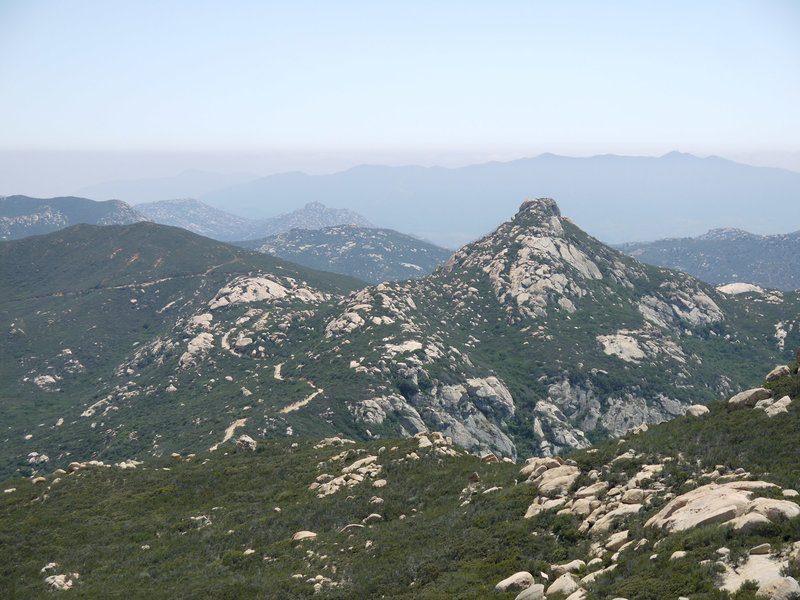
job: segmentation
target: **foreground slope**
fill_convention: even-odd
[[[0,482],[0,587],[14,598],[39,598],[52,589],[65,597],[198,598],[499,598],[595,599],[658,600],[672,598],[753,600],[759,588],[767,599],[790,598],[769,592],[779,586],[795,592],[800,571],[800,508],[796,489],[800,477],[795,451],[800,441],[800,380],[795,362],[768,384],[775,398],[789,392],[794,400],[773,417],[761,408],[730,410],[725,402],[713,402],[708,413],[676,420],[557,459],[531,459],[523,466],[477,459],[436,433],[411,439],[361,443],[339,438],[255,442],[246,438],[211,452],[116,465],[82,463],[40,478]]]
[[[709,402],[742,386],[800,344],[797,294],[773,292],[727,296],[689,276],[645,265],[597,242],[564,217],[551,199],[526,201],[516,216],[484,238],[459,250],[443,268],[420,280],[382,284],[357,290],[355,280],[310,270],[162,226],[143,224],[131,228],[97,230],[85,241],[76,232],[3,245],[3,279],[13,283],[0,293],[0,306],[11,322],[2,348],[3,420],[10,428],[2,444],[3,472],[30,473],[33,468],[51,470],[77,459],[119,460],[211,448],[241,433],[263,438],[343,434],[360,439],[386,438],[438,430],[472,452],[492,451],[505,457],[556,454],[629,429],[682,415],[689,404]]]
[[[15,196],[0,197],[0,240],[8,240],[17,239],[32,235],[39,235],[81,223],[100,225],[128,224],[146,220],[144,216],[124,202],[117,200],[111,200],[100,202],[78,197],[60,197],[45,199],[17,195]]]
[[[274,255],[309,267],[349,275],[376,284],[384,281],[416,279],[429,274],[448,259],[453,252],[393,230],[361,227],[353,225],[341,225],[317,230],[295,229],[263,239],[239,243],[244,247]]]
[[[710,283],[717,284],[739,282],[788,291],[800,289],[800,269],[795,258],[800,254],[800,231],[781,235],[757,235],[738,229],[717,229],[695,238],[664,239],[653,242],[633,242],[617,246],[620,250],[644,262],[682,271]]]

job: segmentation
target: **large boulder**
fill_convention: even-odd
[[[495,589],[497,592],[516,591],[520,591],[528,588],[534,584],[534,579],[532,574],[526,571],[522,571],[514,574],[496,584]]]
[[[761,585],[758,589],[756,595],[758,597],[768,598],[771,600],[789,600],[800,596],[800,585],[793,577],[783,577]]]
[[[793,402],[788,395],[776,401],[769,406],[765,408],[765,412],[767,416],[771,418],[780,414],[784,414],[788,413],[787,407]]]
[[[564,464],[554,468],[547,469],[537,477],[528,479],[526,483],[537,486],[540,494],[545,495],[553,493],[565,493],[580,474],[580,469],[576,466],[568,465]]]
[[[696,404],[697,405],[692,405],[687,408],[685,414],[689,416],[696,417],[709,413],[709,409],[704,405]]]
[[[546,593],[547,597],[553,594],[561,594],[565,596],[570,595],[580,587],[574,577],[571,574],[567,573],[557,579],[547,588]]]
[[[784,365],[778,365],[773,370],[768,373],[765,379],[768,382],[778,379],[782,377],[790,375],[791,372],[788,366]]]
[[[794,502],[789,500],[782,500],[766,498],[756,498],[748,509],[754,513],[760,514],[771,520],[782,518],[790,519],[800,515],[800,506]]]
[[[751,490],[774,486],[768,482],[728,482],[730,483],[704,485],[673,499],[655,515],[647,521],[646,526],[660,528],[670,532],[680,531],[707,524],[727,522],[747,513],[757,505],[751,501]],[[778,502],[791,502],[789,501],[774,501]]]
[[[767,399],[772,397],[772,392],[765,388],[755,388],[746,390],[735,395],[728,400],[728,410],[732,411],[741,409],[754,407],[757,402],[761,400]]]
[[[544,600],[544,584],[533,584],[528,588],[524,590],[516,596],[515,600]]]

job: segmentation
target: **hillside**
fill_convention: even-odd
[[[578,158],[548,154],[506,162],[493,162],[456,168],[394,167],[366,165],[327,175],[289,173],[269,176],[200,196],[204,202],[245,216],[266,217],[321,199],[330,204],[349,207],[379,226],[409,233],[453,249],[485,234],[487,227],[509,218],[522,199],[537,195],[557,198],[565,213],[577,217],[585,230],[605,243],[621,243],[636,239],[652,240],[668,237],[695,236],[719,225],[722,214],[728,225],[765,233],[775,233],[775,215],[786,215],[785,230],[800,228],[795,206],[800,195],[800,173],[781,169],[754,167],[716,157],[704,158],[673,152],[660,157],[639,157],[608,155]]]
[[[439,430],[472,453],[491,451],[508,458],[561,453],[637,427],[681,416],[689,405],[708,402],[741,388],[800,344],[798,294],[770,292],[727,295],[689,276],[643,264],[596,241],[563,216],[552,199],[526,200],[513,219],[455,254],[446,265],[425,278],[364,288],[352,278],[316,271],[212,241],[178,229],[146,223],[117,229],[84,227],[0,245],[3,286],[0,308],[10,319],[1,348],[2,420],[9,428],[0,453],[0,473],[31,473],[30,452],[48,455],[47,469],[62,467],[75,460],[115,461],[205,450],[244,432],[259,439],[340,434],[367,441]]]
[[[277,256],[309,267],[349,275],[371,283],[419,278],[429,274],[448,259],[453,252],[393,230],[341,225],[318,230],[296,229],[267,238],[243,242],[238,245]]]
[[[665,239],[652,242],[633,242],[615,246],[620,250],[646,263],[679,270],[713,284],[719,284],[739,282],[787,291],[800,289],[800,269],[795,258],[800,254],[800,231],[779,235],[754,235],[741,229],[713,229],[700,237],[692,238]]]
[[[195,233],[223,241],[250,240],[285,232],[293,228],[318,229],[330,226],[349,224],[365,227],[371,227],[370,223],[364,218],[350,210],[330,208],[319,202],[309,202],[304,207],[273,217],[262,219],[250,219],[232,214],[208,205],[195,199],[167,200],[138,204],[136,208],[154,222],[183,228]]]
[[[212,430],[222,439],[232,401],[244,400],[242,379],[253,378],[253,362],[244,361],[230,348],[213,347],[211,334],[205,333],[213,317],[208,307],[271,300],[271,310],[261,321],[269,324],[294,321],[302,336],[309,311],[364,284],[352,278],[314,271],[276,258],[240,249],[179,229],[146,222],[132,225],[103,227],[80,225],[43,236],[0,243],[0,309],[8,318],[0,347],[0,377],[3,401],[0,405],[0,419],[14,434],[1,442],[0,472],[26,465],[30,450],[48,454],[59,464],[70,457],[103,454],[129,455],[131,448],[113,449],[116,444],[132,444],[158,452],[160,436],[167,437],[169,447],[192,445],[184,436],[204,438]],[[307,385],[276,381],[258,386],[288,399],[305,397]],[[199,365],[213,372],[223,370],[213,382],[199,378]],[[173,393],[181,380],[191,382],[190,393]],[[121,412],[111,405],[110,398],[124,399],[128,410]],[[152,379],[138,372],[150,367]]]
[[[131,463],[73,463],[66,471],[0,482],[0,587],[13,598],[40,598],[50,589],[85,598],[349,598],[563,600],[660,600],[671,598],[755,600],[756,596],[784,600],[800,590],[800,513],[796,449],[800,441],[800,380],[795,362],[768,384],[776,398],[789,390],[794,400],[772,415],[762,407],[734,410],[731,403],[714,402],[706,409],[557,459],[532,458],[522,465],[469,455],[436,432],[409,439],[361,443],[341,437],[257,442],[245,436],[214,451]]]
[[[14,196],[0,197],[0,240],[11,240],[33,235],[39,235],[81,223],[100,225],[116,225],[133,223],[147,219],[124,202],[117,200],[100,202],[78,197],[60,197],[45,199],[33,198],[18,195]]]

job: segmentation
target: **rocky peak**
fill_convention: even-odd
[[[551,198],[537,198],[533,199],[528,199],[523,202],[518,211],[516,217],[523,215],[534,216],[541,218],[560,217],[561,215],[560,210],[556,202]]]

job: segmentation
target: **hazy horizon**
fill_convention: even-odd
[[[680,150],[673,149],[659,154],[630,154],[615,152],[601,152],[582,154],[544,151],[528,155],[492,153],[482,156],[478,153],[453,154],[444,156],[396,153],[379,153],[361,156],[321,154],[308,158],[277,153],[216,153],[63,151],[22,151],[0,150],[0,196],[23,195],[42,198],[79,195],[87,188],[122,182],[134,182],[174,178],[194,172],[226,176],[243,182],[272,175],[296,172],[312,175],[334,174],[362,165],[458,168],[492,162],[507,162],[549,154],[578,158],[608,155],[654,158]],[[756,157],[737,157],[688,153],[703,158],[714,156],[752,166],[785,169],[800,173],[800,154],[766,155],[760,160]],[[199,196],[188,191],[158,199]],[[116,198],[135,204],[154,199]],[[91,199],[100,200],[112,199],[99,197]]]
[[[531,157],[547,152],[569,156],[616,155],[659,156],[674,151],[800,171],[800,35],[800,4],[787,0],[682,2],[514,2],[491,5],[477,2],[335,3],[310,2],[297,5],[238,0],[223,6],[179,0],[166,4],[149,0],[127,5],[94,1],[22,3],[0,0],[0,78],[8,83],[0,97],[4,120],[0,138],[0,194],[60,195],[106,181],[174,176],[188,169],[262,176],[283,172],[330,173],[361,164],[441,166],[450,167]]]

